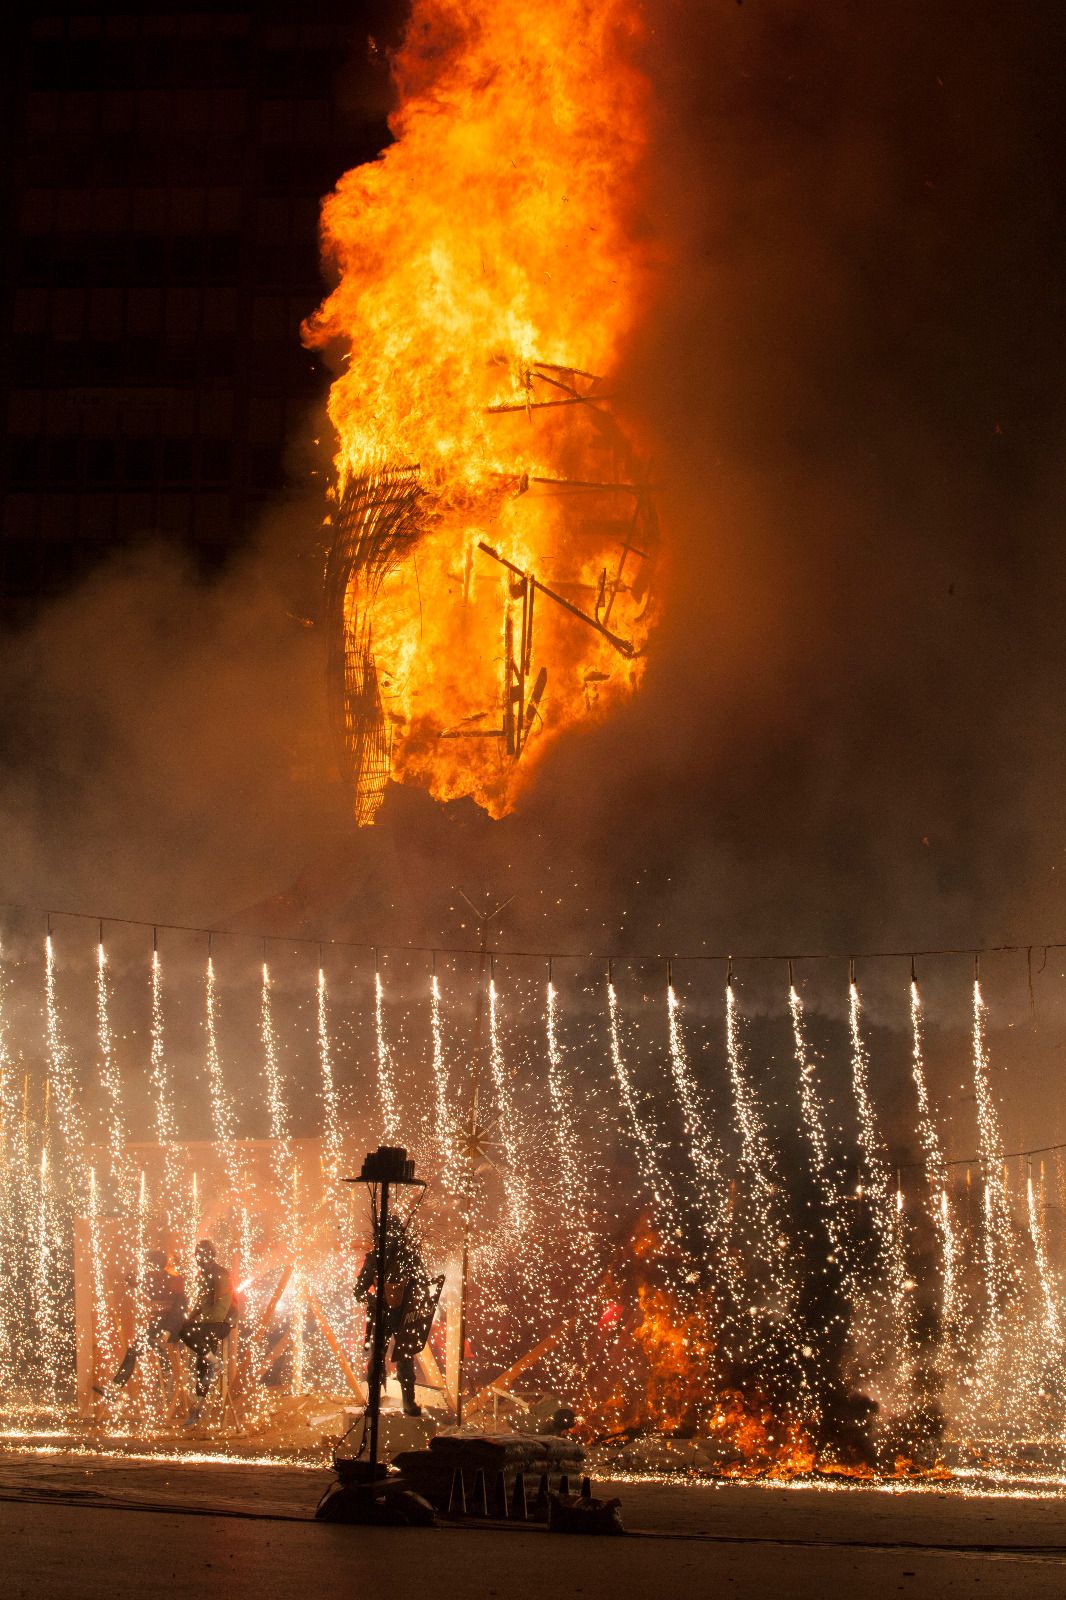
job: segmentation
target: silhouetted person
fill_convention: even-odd
[[[190,1315],[177,1336],[193,1353],[195,1360],[195,1398],[183,1425],[190,1427],[199,1421],[204,1399],[218,1373],[220,1365],[219,1350],[226,1335],[231,1331],[237,1320],[236,1300],[230,1272],[217,1260],[213,1243],[203,1239],[196,1245],[195,1256],[197,1268],[196,1299]]]
[[[110,1382],[115,1388],[124,1388],[132,1375],[138,1358],[148,1350],[155,1349],[162,1353],[176,1340],[186,1322],[188,1311],[184,1278],[171,1267],[166,1250],[148,1251],[142,1293],[147,1316],[144,1332],[128,1346],[120,1366]],[[136,1277],[128,1281],[136,1287]],[[104,1393],[98,1387],[96,1393]]]
[[[412,1416],[421,1416],[421,1409],[416,1402],[414,1357],[427,1341],[428,1327],[424,1313],[429,1307],[429,1279],[419,1251],[398,1219],[390,1216],[386,1230],[386,1255],[384,1305],[384,1357],[392,1340],[392,1356],[401,1390],[404,1414]],[[368,1390],[370,1385],[374,1331],[378,1308],[376,1247],[365,1258],[354,1288],[356,1300],[366,1300],[368,1313],[364,1346],[369,1353],[367,1375]],[[385,1364],[383,1359],[381,1378],[384,1387]]]

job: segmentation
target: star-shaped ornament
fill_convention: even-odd
[[[495,1168],[496,1164],[491,1153],[495,1147],[492,1141],[492,1135],[495,1129],[495,1123],[481,1123],[473,1111],[461,1131],[461,1145],[462,1155],[474,1166],[486,1163]]]

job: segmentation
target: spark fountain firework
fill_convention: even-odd
[[[318,971],[316,999],[316,1023],[326,1161],[327,1171],[333,1184],[337,1184],[341,1176],[341,1139],[338,1096],[335,1081],[329,1027],[326,978],[324,970],[320,964]]]
[[[732,1260],[732,1253],[729,1238],[728,1190],[723,1177],[721,1153],[711,1132],[689,1064],[681,1029],[680,1004],[672,982],[667,983],[667,1013],[670,1063],[673,1083],[683,1115],[685,1133],[696,1174],[701,1213],[706,1229],[708,1251]]]
[[[74,1173],[80,1173],[84,1141],[83,1130],[75,1099],[75,1090],[70,1058],[60,1019],[56,988],[56,958],[53,938],[50,932],[45,940],[45,1010],[46,1042],[52,1097],[57,1107],[60,1127],[68,1160]]]
[[[713,1093],[714,1051],[692,1044],[716,997],[693,988],[684,1008],[669,971],[660,1016],[649,1030],[610,970],[604,1004],[567,1009],[556,983],[502,990],[489,953],[448,1017],[436,972],[412,1003],[378,983],[355,1018],[328,995],[322,963],[308,971],[315,1021],[301,1031],[307,993],[273,989],[269,972],[231,978],[242,990],[230,1006],[210,951],[206,970],[168,957],[168,1092],[202,1050],[202,1105],[188,1113],[210,1124],[210,1142],[159,1141],[159,1093],[123,1097],[122,1170],[141,1176],[128,1216],[105,1206],[101,1173],[115,1165],[108,1085],[101,1079],[100,948],[94,945],[96,992],[67,991],[65,1062],[75,1103],[108,1134],[80,1177],[70,1171],[53,1093],[55,1048],[16,1081],[10,1065],[34,1033],[4,1050],[0,1245],[25,1289],[4,1332],[3,1392],[58,1417],[71,1394],[87,1395],[87,1333],[66,1262],[89,1262],[95,1374],[111,1366],[124,1342],[145,1352],[123,1394],[124,1428],[163,1441],[187,1380],[179,1360],[163,1367],[147,1342],[154,1251],[170,1250],[187,1269],[203,1229],[238,1260],[249,1305],[236,1383],[247,1438],[292,1438],[339,1381],[357,1385],[345,1213],[333,1179],[380,1130],[374,1039],[404,1038],[403,1115],[413,1127],[436,1128],[440,1158],[471,1172],[470,1192],[439,1193],[420,1215],[429,1261],[457,1262],[470,1224],[464,1411],[474,1421],[488,1405],[516,1408],[538,1392],[570,1397],[597,1449],[671,1454],[681,1429],[708,1470],[749,1475],[891,1471],[896,1457],[935,1467],[940,1439],[926,1357],[898,1336],[913,1293],[906,1275],[904,1194],[872,1107],[883,1059],[867,1042],[854,983],[844,1019],[821,1017],[831,1036],[816,1055],[797,986],[787,991],[794,1066],[787,1095],[776,1092],[759,1017],[742,1018],[732,970],[724,993],[725,1088]],[[1037,1430],[1047,1457],[1062,1429],[1059,1221],[1045,1212],[1033,1167],[1010,1256],[1014,1306],[1003,1307],[998,1359],[979,1398],[967,1381],[987,1352],[991,1321],[985,1270],[945,1389],[946,1447],[961,1459],[1006,1466]],[[982,1140],[989,1204],[950,1211],[952,1255],[933,1232],[931,1300],[984,1260],[994,1180],[1010,1213],[998,1120]],[[933,1231],[948,1182],[914,991],[896,1091],[917,1092],[917,1139]],[[471,1083],[447,1065],[447,1026],[476,1016],[485,1088],[470,1153],[457,1151]],[[221,1041],[257,1004],[262,1096],[242,1104],[224,1072]],[[334,1026],[346,1038],[362,1027],[372,1045],[364,1084],[335,1077]],[[445,1298],[448,1331],[426,1360],[442,1360],[456,1383],[455,1286]],[[292,1038],[291,1084],[318,1083],[299,1109],[281,1085],[279,1037]],[[979,1116],[995,1108],[982,1010],[973,1061],[987,1081]],[[163,990],[156,951],[151,1059],[162,1061]],[[849,1087],[855,1120],[829,1117],[831,1070]],[[114,1052],[112,1014],[128,1015],[118,979],[107,969],[106,1036]],[[180,1019],[202,1017],[201,1046],[190,1049]],[[286,1360],[284,1380],[258,1381],[276,1351]],[[18,1015],[40,1027],[37,983]],[[489,1150],[498,1140],[503,1218]],[[28,1215],[33,1226],[18,1239],[10,1221]],[[639,1176],[617,1154],[630,1147]]]
[[[19,1180],[23,1162],[20,1136],[19,1100],[15,1065],[10,1052],[6,1011],[7,977],[3,949],[0,945],[0,1285],[13,1286],[19,1279],[19,1240],[26,1213],[20,1205],[25,1191]],[[11,1393],[16,1379],[18,1326],[14,1295],[9,1287],[6,1292],[0,1292],[0,1394]]]
[[[449,1101],[447,1065],[444,1054],[441,992],[436,972],[431,975],[430,1000],[430,1019],[432,1050],[432,1067],[435,1096],[435,1126],[441,1164],[442,1180],[446,1188],[453,1193],[460,1192],[462,1179],[459,1171],[455,1121]]]
[[[61,1330],[61,1304],[56,1243],[58,1232],[55,1200],[48,1149],[48,1125],[46,1116],[44,1144],[41,1151],[38,1174],[34,1255],[35,1267],[33,1290],[40,1391],[47,1404],[56,1405],[60,1394],[61,1373],[67,1364],[67,1354]]]
[[[244,1179],[236,1136],[236,1119],[231,1097],[227,1094],[218,1042],[216,977],[212,955],[208,954],[204,989],[206,1058],[212,1129],[227,1177],[230,1203],[236,1214],[239,1240],[238,1281],[242,1280],[249,1268],[252,1257],[252,1238],[250,1217],[244,1195]],[[196,1229],[195,1222],[192,1230],[194,1246]],[[191,1275],[193,1269],[191,1263],[186,1271]],[[198,1213],[194,1204],[193,1215]]]
[[[274,1162],[278,1199],[283,1202],[284,1190],[289,1174],[288,1125],[276,1031],[273,1016],[270,974],[268,964],[264,959],[261,970],[260,1009],[260,1030],[266,1086],[270,1136],[274,1144]]]
[[[545,1023],[548,1073],[547,1079],[559,1166],[565,1198],[565,1210],[568,1229],[575,1239],[582,1259],[590,1255],[587,1221],[591,1208],[581,1156],[581,1137],[574,1119],[570,1088],[565,1071],[558,1031],[558,995],[553,981],[549,978],[546,991]]]
[[[891,1188],[885,1152],[869,1088],[869,1061],[862,1032],[861,1003],[858,987],[853,977],[849,985],[849,1024],[851,1043],[852,1082],[858,1116],[863,1196],[868,1206],[876,1244],[876,1266],[865,1287],[871,1310],[866,1331],[874,1360],[881,1363],[881,1380],[893,1395],[898,1409],[906,1409],[911,1402],[915,1359],[913,1304],[910,1295],[902,1217]],[[887,1312],[887,1328],[877,1313],[882,1306]]]
[[[488,992],[489,1040],[489,1061],[495,1095],[498,1130],[505,1160],[503,1178],[509,1227],[517,1235],[521,1233],[527,1221],[527,1207],[522,1178],[522,1167],[517,1116],[511,1089],[510,1078],[501,1043],[499,1017],[499,998],[494,976],[490,976]]]
[[[179,1220],[177,1208],[180,1182],[175,1149],[177,1131],[172,1088],[166,1060],[162,969],[158,948],[153,944],[151,967],[151,1001],[149,1079],[154,1100],[157,1139],[165,1151],[166,1176],[165,1187],[168,1224],[177,1227]]]
[[[384,1015],[384,989],[380,970],[375,970],[375,1031],[377,1054],[378,1090],[386,1139],[395,1145],[399,1132],[399,1117],[394,1065],[386,1033]]]
[[[124,1159],[124,1149],[126,1137],[121,1078],[117,1064],[110,1015],[110,1004],[105,946],[101,937],[97,947],[96,1014],[100,1080],[104,1087],[107,1101],[107,1125],[110,1174],[114,1192],[125,1204],[129,1201],[127,1168]]]
[[[644,1187],[658,1210],[668,1221],[675,1236],[677,1231],[677,1212],[672,1193],[661,1172],[654,1138],[641,1111],[636,1088],[626,1064],[621,1042],[618,995],[613,979],[609,976],[607,985],[609,1038],[611,1061],[633,1139]]]
[[[1054,1280],[1048,1256],[1044,1229],[1033,1185],[1031,1157],[1027,1164],[1026,1188],[1027,1192],[1027,1213],[1030,1237],[1037,1269],[1042,1305],[1042,1319],[1048,1350],[1056,1355],[1061,1351],[1062,1331],[1059,1309],[1060,1291]]]
[[[797,1065],[802,1126],[809,1146],[811,1167],[820,1200],[831,1252],[827,1265],[835,1269],[840,1281],[845,1309],[829,1312],[830,1320],[842,1332],[847,1333],[849,1321],[860,1311],[862,1301],[855,1266],[854,1242],[849,1228],[845,1193],[831,1158],[826,1114],[818,1084],[814,1061],[806,1038],[802,998],[791,981],[788,996],[795,1060]]]
[[[957,1355],[962,1337],[962,1311],[959,1280],[959,1253],[949,1194],[948,1174],[935,1121],[932,1114],[924,1061],[921,1000],[917,981],[912,977],[910,992],[912,1043],[912,1073],[918,1101],[918,1129],[924,1154],[930,1216],[938,1240],[941,1271],[941,1331],[944,1350],[949,1361]]]
[[[796,1318],[798,1290],[782,1206],[784,1188],[775,1155],[767,1135],[764,1117],[748,1068],[742,1036],[732,971],[727,974],[725,997],[726,1049],[735,1120],[740,1133],[739,1181],[744,1198],[749,1249],[762,1271],[751,1274],[750,1333],[757,1368],[769,1386],[792,1385],[798,1390],[804,1410],[811,1411],[808,1347],[802,1346]]]
[[[977,1112],[981,1169],[983,1178],[983,1249],[987,1305],[976,1375],[976,1398],[980,1403],[988,1400],[997,1377],[1003,1351],[1006,1310],[1011,1288],[1014,1252],[1013,1235],[1003,1171],[1003,1146],[998,1113],[991,1089],[986,1036],[987,1013],[979,977],[975,972],[973,987],[973,1010],[972,1033],[973,1075]]]

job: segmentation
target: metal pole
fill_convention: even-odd
[[[370,1414],[370,1465],[372,1482],[377,1478],[378,1454],[378,1439],[382,1373],[384,1361],[386,1304],[385,1295],[386,1267],[386,1233],[388,1216],[389,1182],[383,1179],[381,1186],[381,1199],[378,1238],[376,1242],[376,1307],[369,1379],[368,1403]]]

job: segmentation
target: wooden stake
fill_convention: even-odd
[[[330,1326],[310,1284],[305,1284],[305,1292],[308,1304],[323,1335],[341,1369],[349,1388],[363,1403],[366,1399],[366,1390],[357,1377],[338,1339]]]
[[[248,1341],[248,1347],[239,1364],[232,1388],[235,1396],[241,1392],[247,1380],[255,1358],[255,1349],[256,1343],[270,1323],[289,1281],[295,1264],[290,1260],[285,1267],[274,1292],[262,1313]]]

